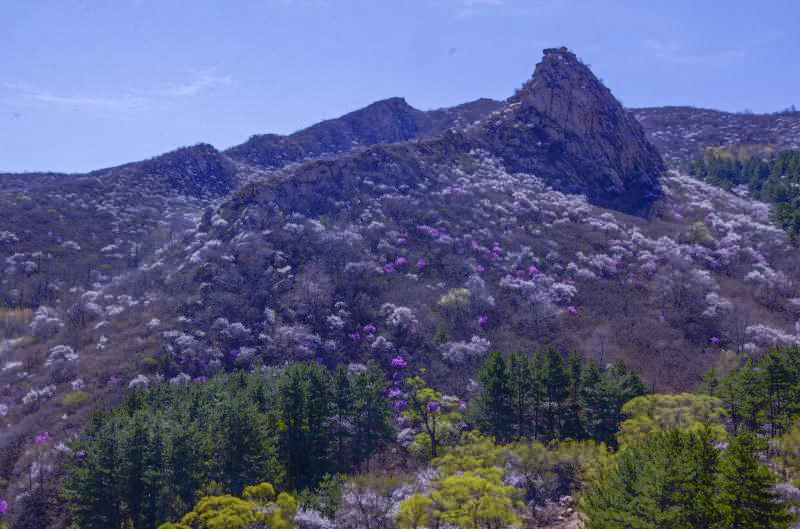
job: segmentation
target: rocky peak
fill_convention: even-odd
[[[486,137],[512,170],[533,173],[545,178],[556,188],[570,192],[585,193],[591,202],[635,213],[645,212],[652,201],[662,195],[658,178],[665,168],[663,160],[647,139],[638,121],[628,113],[586,65],[565,48],[547,48],[531,79],[509,100],[499,120],[488,120],[484,128]]]
[[[236,173],[232,163],[225,156],[212,146],[208,144],[198,144],[193,146],[181,148],[145,161],[125,166],[131,171],[161,178],[175,189],[187,195],[202,197],[220,196],[228,193],[233,190],[236,185]]]

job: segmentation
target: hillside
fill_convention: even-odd
[[[420,111],[396,97],[287,136],[261,135],[223,152],[203,143],[151,159],[82,175],[4,175],[0,203],[0,418],[0,487],[18,521],[35,519],[23,506],[37,496],[30,472],[57,482],[64,476],[59,457],[72,449],[48,451],[29,441],[44,431],[53,444],[76,440],[92,408],[120,404],[128,388],[152,388],[186,403],[185,415],[198,418],[185,399],[218,399],[210,389],[166,389],[246,370],[285,384],[283,365],[307,361],[328,367],[351,366],[353,381],[372,365],[400,391],[399,369],[422,374],[456,406],[476,401],[482,390],[477,371],[493,351],[533,353],[551,348],[558,360],[573,352],[608,377],[629,378],[614,362],[621,360],[656,391],[692,390],[710,367],[728,370],[775,347],[800,341],[800,277],[795,246],[769,220],[767,206],[668,169],[661,155],[676,160],[719,141],[792,145],[798,138],[792,115],[743,116],[684,109],[625,110],[593,73],[565,48],[547,49],[528,82],[504,102],[480,100],[446,110]],[[220,395],[230,395],[223,384],[253,384],[256,408],[280,399],[271,381],[222,378]],[[46,495],[41,515],[57,528],[68,518],[63,505]],[[121,409],[161,414],[159,396],[146,406],[134,398]],[[573,522],[573,509],[556,505]],[[750,133],[735,123],[746,117]],[[397,427],[410,418],[397,412]]]
[[[630,109],[646,130],[649,139],[660,151],[666,159],[674,162],[691,160],[702,155],[705,148],[710,147],[745,146],[756,146],[767,147],[774,152],[800,148],[800,111],[767,114],[734,113],[691,107],[657,107],[651,108]]]

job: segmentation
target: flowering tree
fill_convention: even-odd
[[[403,415],[414,425],[421,430],[416,436],[412,445],[412,450],[420,451],[430,457],[436,458],[441,442],[456,433],[461,423],[461,401],[452,397],[446,396],[427,386],[420,376],[406,378],[409,397],[408,406]]]

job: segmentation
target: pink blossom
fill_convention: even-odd
[[[478,325],[483,326],[485,326],[488,322],[488,316],[484,315],[480,315],[477,320]]]
[[[574,306],[569,306],[566,308],[566,312],[570,313],[568,314],[576,315],[577,313],[578,312],[576,307]]]
[[[359,332],[353,332],[349,334],[350,339],[355,342],[360,340],[361,336]]]
[[[398,357],[393,358],[391,362],[391,366],[395,368],[402,368],[406,367],[407,363],[405,359],[400,356],[396,356]]]
[[[417,264],[416,265],[419,270],[421,270],[426,267],[426,262],[424,258],[420,258],[417,262]]]
[[[528,273],[532,276],[535,276],[539,274],[539,270],[538,269],[535,265],[531,265],[528,269]]]
[[[395,259],[394,264],[395,266],[399,267],[405,264],[406,262],[406,258],[403,256],[399,256]]]
[[[401,236],[396,239],[396,244],[399,245],[405,245],[407,241],[406,237]]]
[[[75,457],[78,459],[85,459],[87,455],[86,451],[84,450],[79,450],[75,453]]]
[[[440,408],[438,401],[433,400],[427,403],[427,409],[429,412],[433,412],[439,410]]]
[[[464,400],[460,400],[459,403],[459,407],[462,408],[466,408],[466,402]]]
[[[709,341],[713,345],[718,345],[721,343],[721,339],[720,338],[716,336],[712,336]]]
[[[362,329],[365,334],[366,334],[370,335],[375,333],[377,329],[375,325],[371,323],[370,323],[366,325]]]
[[[118,381],[117,377],[112,375],[108,380],[107,382],[107,386],[111,386],[116,385]]]
[[[42,433],[36,436],[35,437],[35,442],[36,444],[40,444],[47,441],[49,438],[49,433],[45,431],[45,432]]]
[[[394,266],[392,263],[388,263],[383,266],[383,272],[386,273],[390,273],[394,271]]]
[[[485,271],[485,269],[482,265],[478,264],[477,264],[474,269],[476,273],[481,273]]]

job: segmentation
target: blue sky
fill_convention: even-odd
[[[577,53],[627,106],[686,104],[730,110],[776,111],[800,102],[800,31],[800,2],[725,0],[616,1],[612,0],[190,0],[0,0],[0,171],[48,170],[84,171],[149,157],[180,146],[204,141],[223,148],[242,142],[255,133],[287,133],[390,96],[404,96],[411,105],[423,109],[447,106],[481,97],[506,98],[529,77],[544,47],[566,45]]]

